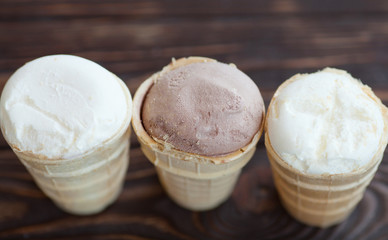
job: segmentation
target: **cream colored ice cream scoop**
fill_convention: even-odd
[[[0,109],[2,131],[9,144],[24,152],[29,152],[51,158],[70,158],[81,154],[101,144],[110,138],[112,134],[117,133],[123,125],[127,124],[126,119],[130,110],[129,104],[126,99],[128,90],[122,87],[121,80],[113,74],[97,64],[84,58],[67,55],[54,55],[40,58],[27,63],[15,72],[7,82],[2,93]]]
[[[269,138],[274,149],[287,163],[302,172],[313,174],[330,174],[343,173],[355,171],[368,164],[372,157],[378,150],[384,131],[384,117],[380,105],[370,95],[369,91],[364,91],[368,88],[344,71],[328,68],[321,71],[306,75],[300,75],[296,77],[285,86],[277,91],[272,102],[270,111],[267,118]]]

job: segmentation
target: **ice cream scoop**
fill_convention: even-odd
[[[288,164],[301,171],[312,174],[332,174],[350,172],[357,170],[366,165],[377,151],[383,134],[384,120],[380,105],[376,103],[374,99],[370,97],[368,92],[363,90],[368,88],[344,71],[327,68],[322,71],[306,75],[300,75],[285,87],[278,90],[272,103],[272,110],[267,118],[269,134],[273,148]]]
[[[1,126],[3,133],[9,144],[22,151],[44,156],[48,158],[70,158],[81,154],[96,146],[100,145],[127,124],[126,119],[128,115],[128,103],[126,97],[126,91],[116,76],[97,64],[84,58],[68,55],[53,55],[40,58],[27,63],[13,74],[7,82],[2,93],[0,109],[1,121]]]
[[[233,152],[247,145],[260,128],[263,110],[263,101],[259,90],[255,83],[245,74],[234,66],[214,61],[192,63],[161,74],[154,82],[145,98],[142,111],[142,119],[144,127],[151,136],[170,144],[177,149],[187,152],[210,156],[221,155]]]

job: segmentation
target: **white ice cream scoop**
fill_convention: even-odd
[[[121,80],[116,76],[99,65],[89,60],[80,57],[68,55],[53,55],[39,58],[27,63],[15,72],[7,82],[2,94],[0,107],[1,127],[4,135],[9,144],[23,152],[30,152],[50,158],[71,158],[81,154],[103,143],[122,128],[123,124],[127,124],[126,119],[131,110],[131,106],[125,97],[129,90],[121,84]]]
[[[380,105],[363,90],[367,87],[344,71],[330,68],[311,74],[296,75],[289,81],[278,89],[273,99],[271,111],[267,118],[269,138],[274,149],[279,156],[289,164],[300,171],[312,174],[331,174],[351,172],[367,164],[378,149],[383,132],[384,120]]]

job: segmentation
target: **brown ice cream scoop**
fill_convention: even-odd
[[[225,64],[210,59],[203,62],[195,62],[177,67],[169,71],[162,72],[155,80],[144,101],[142,111],[142,119],[144,127],[150,136],[157,140],[163,141],[182,151],[207,156],[215,156],[227,154],[236,151],[250,143],[262,124],[263,108],[263,99],[257,86],[248,76],[231,64]]]

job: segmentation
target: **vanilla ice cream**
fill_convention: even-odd
[[[0,102],[0,124],[3,135],[19,159],[30,173],[37,184],[47,196],[51,198],[57,206],[67,212],[82,215],[98,213],[115,201],[121,192],[129,162],[129,147],[130,125],[132,110],[132,102],[130,92],[123,81],[99,65],[91,61],[80,57],[68,55],[53,55],[39,58],[24,65],[13,74],[5,85]]]
[[[384,130],[384,120],[380,105],[370,95],[369,88],[344,71],[330,68],[311,74],[296,75],[276,91],[266,120],[268,125],[267,133],[274,151],[288,164],[302,172],[312,174],[331,174],[346,173],[358,170],[369,163],[378,150]]]
[[[223,155],[236,151],[250,143],[261,126],[264,106],[260,91],[256,85],[249,77],[234,66],[210,60],[203,62],[197,62],[178,67],[162,74],[155,80],[144,101],[142,112],[143,125],[150,135],[169,144],[182,151],[209,156]]]
[[[127,100],[128,90],[119,78],[96,63],[80,57],[68,55],[54,55],[39,58],[24,65],[13,74],[5,85],[2,95],[0,108],[1,128],[4,136],[7,141],[15,150],[23,152],[30,152],[43,158],[54,159],[66,159],[78,156],[104,143],[122,128],[129,124],[128,119],[131,109],[131,103]]]

